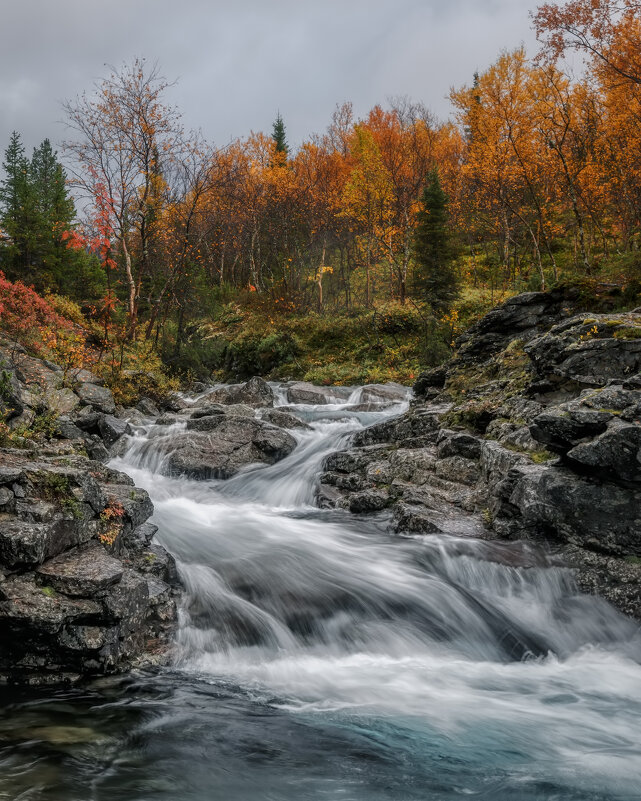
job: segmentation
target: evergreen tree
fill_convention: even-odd
[[[62,234],[72,227],[75,214],[75,205],[67,190],[65,173],[48,139],[45,139],[39,147],[34,149],[30,167],[30,174],[36,201],[36,226],[37,238],[34,262],[41,273],[41,283],[61,290],[73,257],[62,238]]]
[[[459,280],[454,263],[456,253],[449,226],[447,197],[441,186],[437,170],[433,169],[430,173],[420,201],[420,209],[417,215],[417,223],[414,234],[415,280],[415,289],[430,305],[436,314],[443,314],[449,310],[459,291]]]
[[[273,130],[272,137],[275,143],[276,154],[282,154],[286,157],[288,155],[289,149],[286,139],[286,132],[284,123],[279,111],[277,117],[273,125]]]
[[[10,240],[0,248],[0,267],[10,279],[32,284],[40,291],[53,291],[68,295],[78,300],[90,300],[96,298],[102,290],[104,275],[97,260],[84,251],[69,249],[63,234],[72,228],[75,215],[75,205],[66,185],[66,174],[47,138],[34,150],[31,162],[26,158],[20,135],[14,131],[7,148],[3,165],[4,177],[0,184],[0,225]]]
[[[6,150],[3,165],[4,177],[0,184],[0,225],[9,238],[9,242],[0,253],[0,265],[10,279],[29,278],[36,242],[36,201],[34,189],[30,176],[30,166],[26,157],[20,135],[14,131],[11,135],[9,144]]]

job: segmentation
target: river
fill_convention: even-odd
[[[349,412],[341,405],[296,408],[313,430],[292,432],[299,443],[294,453],[273,466],[250,469],[225,482],[166,478],[153,442],[172,434],[172,427],[139,426],[126,455],[111,462],[151,493],[158,539],[176,558],[185,587],[172,667],[62,689],[0,689],[0,799],[39,801],[304,801],[443,801],[468,797],[498,801],[637,801],[641,795],[641,642],[638,627],[601,600],[577,593],[570,570],[549,565],[544,555],[525,543],[490,543],[459,536],[391,536],[385,514],[359,517],[314,506],[315,487],[324,456],[347,445],[350,433],[408,407],[407,402],[379,412]]]

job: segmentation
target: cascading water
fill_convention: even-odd
[[[49,749],[63,753],[62,763],[42,755],[1,757],[5,720],[0,718],[0,769],[20,788],[20,778],[40,769],[56,774],[44,779],[39,794],[3,795],[0,781],[0,799],[226,799],[339,799],[365,801],[478,797],[497,801],[569,799],[639,799],[641,783],[641,643],[637,626],[600,600],[576,593],[570,571],[548,565],[545,555],[524,544],[483,542],[463,537],[392,537],[385,516],[360,518],[314,507],[315,485],[324,455],[346,446],[350,432],[405,409],[402,404],[380,411],[349,412],[345,407],[361,400],[358,389],[347,402],[295,409],[313,428],[294,432],[299,445],[290,456],[273,466],[249,469],[227,481],[201,482],[165,477],[158,443],[181,428],[149,425],[138,430],[126,455],[112,465],[130,474],[153,498],[159,540],[176,556],[185,588],[173,670],[55,696],[30,696],[12,709],[25,728],[53,724],[67,732],[70,717],[90,734]]]

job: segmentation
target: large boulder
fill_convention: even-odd
[[[385,384],[375,384],[365,385],[360,392],[360,403],[386,403],[388,402],[399,403],[407,399],[409,393],[408,388],[396,383],[389,383]]]
[[[226,479],[234,475],[243,467],[255,463],[272,464],[288,455],[295,449],[296,441],[288,432],[253,418],[218,415],[188,421],[193,430],[176,433],[161,439],[155,439],[148,444],[149,448],[165,454],[164,468],[169,475],[183,475],[197,479],[219,478]]]
[[[262,378],[255,376],[242,385],[228,385],[217,389],[200,399],[200,404],[219,403],[227,405],[234,404],[243,404],[254,407],[260,407],[273,406],[274,400],[274,394],[272,388]]]
[[[518,539],[524,536],[550,538],[605,553],[638,556],[641,552],[641,488],[632,489],[614,484],[597,477],[581,476],[559,465],[536,465],[526,461],[514,466],[493,488],[494,499],[490,508],[493,512],[495,531]]]
[[[278,427],[288,429],[294,429],[311,430],[310,426],[295,415],[295,414],[277,409],[265,409],[261,415],[261,419]]]
[[[307,382],[296,382],[287,387],[287,399],[288,403],[297,404],[322,405],[345,402],[349,399],[352,391],[350,388],[340,387],[319,387]]]
[[[83,402],[104,413],[112,415],[116,413],[116,407],[112,392],[107,388],[87,382],[81,384],[76,391],[78,396]]]
[[[543,379],[557,385],[570,382],[578,387],[603,387],[613,379],[623,380],[641,370],[641,314],[628,313],[623,315],[596,315],[590,318],[580,314],[554,326],[548,331],[527,344],[525,350],[531,359],[536,373]]]
[[[641,426],[614,419],[605,431],[593,440],[581,443],[569,450],[566,455],[567,460],[576,466],[598,474],[602,476],[608,476],[625,481],[641,482]]]

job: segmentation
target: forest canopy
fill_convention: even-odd
[[[168,81],[141,58],[114,71],[85,94],[63,104],[69,131],[61,162],[46,138],[29,160],[15,132],[5,154],[0,192],[0,268],[8,278],[74,299],[99,326],[105,343],[147,341],[174,365],[204,323],[214,325],[208,336],[213,342],[233,315],[233,306],[260,316],[266,337],[282,329],[282,320],[294,316],[367,315],[393,311],[425,340],[420,354],[413,352],[411,362],[440,359],[462,321],[488,294],[491,300],[524,289],[544,289],[563,281],[606,282],[634,295],[639,288],[641,225],[641,5],[631,0],[574,0],[542,6],[531,15],[541,48],[533,59],[521,48],[502,53],[492,65],[452,91],[453,119],[439,122],[424,105],[398,98],[357,120],[350,103],[338,105],[325,131],[312,135],[296,149],[287,142],[286,122],[277,111],[270,134],[254,133],[220,148],[183,128],[179,112],[166,101]],[[563,58],[571,51],[581,53],[584,69],[574,75]],[[215,369],[223,366],[219,352],[195,358]],[[290,346],[287,358],[292,365],[298,346]]]

